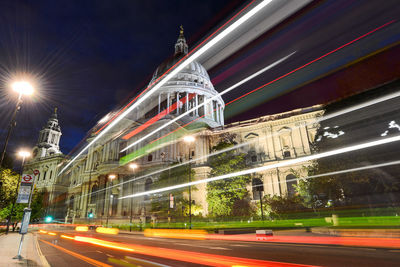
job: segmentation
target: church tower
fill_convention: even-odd
[[[42,129],[39,133],[39,136],[37,144],[33,152],[33,158],[41,158],[50,156],[58,154],[62,154],[59,147],[60,138],[62,134],[60,127],[58,123],[57,112],[57,108],[55,108],[54,112],[49,119],[46,125]]]

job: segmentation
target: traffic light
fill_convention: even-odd
[[[89,212],[88,216],[89,218],[93,218],[94,216],[95,215],[91,212]]]
[[[49,223],[53,221],[53,217],[51,216],[46,216],[45,218],[45,222],[48,223]]]

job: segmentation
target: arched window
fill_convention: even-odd
[[[52,178],[52,170],[50,173],[49,179],[51,180]]]
[[[297,185],[297,179],[295,175],[291,174],[290,174],[286,176],[287,193],[288,196],[294,196],[296,192],[294,185]]]
[[[148,160],[150,163],[153,159],[153,158],[152,154],[149,154],[148,156]]]
[[[73,209],[74,205],[74,197],[73,194],[70,198],[68,205],[69,209]]]
[[[96,199],[97,197],[98,185],[96,184],[92,186],[90,198],[90,204],[95,204],[97,199]]]

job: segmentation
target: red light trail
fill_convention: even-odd
[[[397,20],[392,20],[366,33],[347,43],[311,61],[285,74],[265,84],[258,87],[251,91],[246,93],[227,103],[225,106],[227,106],[263,88],[292,74],[310,65],[311,64],[316,62],[348,46],[361,39],[366,37],[379,30],[395,22]],[[178,130],[185,127],[203,117],[204,117],[204,115],[201,117],[197,118],[194,120],[182,126],[181,126],[167,134],[152,141],[150,144],[155,142],[163,138],[164,138]]]
[[[183,57],[169,69],[145,89],[125,106],[119,111],[106,123],[98,130],[94,133],[97,134],[102,130],[108,125],[126,109],[133,103],[143,94],[147,91],[156,83],[166,75],[184,60],[186,59],[197,50],[207,41],[223,28],[234,19],[244,11],[251,5],[256,1],[254,0],[253,0],[237,13],[222,25],[219,28],[206,38],[199,44],[186,55]]]

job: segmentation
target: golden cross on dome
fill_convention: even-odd
[[[183,25],[180,25],[180,33],[182,36],[184,32]]]

